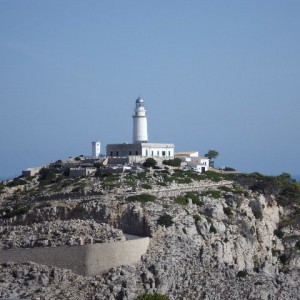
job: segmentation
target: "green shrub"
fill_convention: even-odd
[[[199,199],[199,193],[195,192],[188,192],[183,196],[179,196],[174,199],[174,202],[181,205],[187,205],[188,203],[188,199],[191,199],[193,203],[199,206],[201,206],[203,205],[203,201]]]
[[[283,254],[279,256],[279,258],[280,262],[284,265],[287,264],[287,263],[289,259],[289,257],[285,254]]]
[[[185,198],[190,199],[191,199],[193,203],[198,205],[201,206],[203,205],[203,201],[199,198],[200,196],[198,192],[188,192],[185,194]]]
[[[183,170],[175,169],[172,175],[174,177],[178,177],[183,178],[187,175],[183,172],[181,171]]]
[[[144,167],[148,168],[152,167],[153,168],[157,165],[157,161],[155,159],[151,158],[147,158],[143,164]]]
[[[232,193],[237,194],[242,194],[247,193],[243,188],[239,187],[234,187],[236,188],[232,189]]]
[[[163,214],[165,215],[160,216],[158,220],[157,219],[157,224],[160,225],[167,227],[168,227],[172,226],[174,222],[171,216],[167,214]]]
[[[139,295],[136,300],[170,300],[170,298],[168,296],[157,293],[152,294],[146,293],[145,294]]]
[[[181,173],[185,174],[185,176],[194,180],[199,181],[207,179],[206,175],[197,173],[198,172],[194,172],[190,170],[188,171],[183,173],[183,172]]]
[[[142,180],[146,178],[149,171],[147,170],[145,170],[145,171],[137,173],[136,178]]]
[[[65,180],[61,183],[61,187],[63,188],[69,186],[73,184],[73,181],[71,180]]]
[[[143,184],[141,184],[141,188],[146,189],[152,189],[152,185],[145,183]]]
[[[214,224],[211,224],[210,228],[210,232],[216,234],[217,232],[216,228],[212,225]]]
[[[279,229],[275,229],[274,231],[274,235],[275,235],[280,239],[284,236],[284,232],[283,231]]]
[[[221,186],[217,188],[219,189],[226,192],[232,192],[232,189],[229,187],[225,186]]]
[[[12,179],[14,180],[9,182],[9,184],[8,182],[6,186],[9,187],[13,187],[21,185],[25,185],[26,183],[26,181],[18,178],[14,178],[16,179]]]
[[[227,171],[236,171],[234,168],[230,167],[226,167],[222,170]]]
[[[223,179],[222,174],[217,173],[212,171],[206,171],[205,174],[207,178],[215,182],[218,182],[222,180]]]
[[[295,248],[298,250],[300,250],[300,240],[298,240],[295,245]]]
[[[241,271],[239,271],[236,276],[239,278],[245,278],[248,274],[249,273],[245,270]]]
[[[188,201],[186,197],[183,196],[179,196],[175,198],[174,201],[176,203],[182,205],[187,205],[188,203]]]
[[[201,220],[201,217],[198,215],[193,215],[193,217],[195,221],[195,223],[196,223]]]
[[[126,198],[126,201],[131,202],[139,202],[143,203],[148,202],[152,202],[157,199],[156,198],[154,195],[146,194],[141,194],[137,195],[133,195]]]
[[[162,164],[163,162],[163,164],[175,167],[179,167],[181,164],[181,160],[179,158],[175,158],[173,159],[163,160]]]
[[[180,184],[188,184],[192,182],[193,181],[189,178],[179,178],[175,179],[176,182]]]
[[[225,214],[229,217],[232,217],[233,215],[232,209],[229,207],[223,207],[223,210]]]
[[[219,199],[221,196],[221,192],[218,190],[208,190],[203,192],[202,191],[201,196],[209,196],[215,199]]]
[[[3,209],[2,212],[5,212],[5,215],[1,217],[3,218],[11,218],[15,216],[22,215],[28,213],[31,207],[29,206],[14,206],[12,210],[7,209]]]

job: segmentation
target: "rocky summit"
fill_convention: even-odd
[[[137,264],[114,266],[107,273],[89,277],[80,276],[66,269],[29,262],[2,262],[0,270],[0,298],[41,299],[146,299],[144,294],[164,295],[170,299],[300,299],[300,186],[287,173],[276,177],[257,174],[228,174],[209,171],[202,175],[191,171],[184,172],[176,168],[153,170],[144,169],[123,173],[98,172],[90,177],[71,178],[48,168],[42,175],[5,181],[0,184],[0,243],[2,251],[12,251],[17,248],[56,247],[95,243],[112,243],[126,240],[128,234],[143,237],[150,236],[150,246]]]

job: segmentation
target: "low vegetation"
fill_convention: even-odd
[[[162,164],[163,163],[165,165],[176,167],[179,167],[181,164],[181,160],[179,158],[175,158],[173,159],[163,160]]]
[[[193,216],[195,223],[196,223],[201,220],[201,219],[200,215],[193,215]]]
[[[275,229],[274,231],[274,235],[278,237],[279,239],[283,238],[284,234],[284,232],[280,229]]]
[[[141,184],[141,188],[146,189],[152,189],[152,185],[147,183],[143,183],[145,184]]]
[[[223,207],[223,210],[225,214],[229,217],[232,217],[233,215],[232,209],[229,207]]]
[[[221,191],[217,190],[209,190],[201,192],[201,196],[207,196],[211,197],[215,199],[219,199],[221,196]]]
[[[174,222],[172,217],[170,216],[171,215],[165,214],[161,216],[160,216],[158,220],[157,219],[157,224],[163,226],[168,227],[172,226]]]
[[[189,201],[189,199],[191,199],[193,204],[195,204],[199,206],[201,206],[203,205],[203,201],[200,198],[200,194],[197,192],[188,192],[183,195],[184,196],[179,196],[174,199],[174,202],[181,205],[187,205]]]
[[[126,198],[126,201],[131,202],[139,202],[141,203],[152,202],[156,200],[156,197],[154,195],[146,194],[141,194],[137,195],[133,195]]]
[[[18,178],[16,178],[6,184],[7,187],[13,187],[17,186],[24,185],[27,183],[25,180]]]
[[[0,209],[0,217],[3,218],[7,219],[12,218],[16,216],[21,215],[28,213],[31,207],[27,205],[28,206],[24,206],[16,205],[11,209],[7,208]]]
[[[167,296],[162,294],[156,293],[152,294],[148,293],[144,293],[146,294],[143,294],[137,297],[137,300],[169,300],[171,299]]]
[[[243,271],[239,271],[236,276],[239,278],[245,278],[248,274],[249,273],[245,270],[241,270]]]

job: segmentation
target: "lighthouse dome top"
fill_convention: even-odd
[[[137,104],[142,103],[144,103],[144,100],[140,97],[138,97],[138,99],[136,101]]]

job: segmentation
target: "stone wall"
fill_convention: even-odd
[[[55,247],[50,247],[8,250],[0,251],[0,262],[2,263],[7,261],[20,262],[30,261],[46,265],[50,265],[62,268],[69,269],[75,273],[85,276],[91,276],[103,273],[109,270],[110,268],[122,265],[129,265],[137,263],[140,261],[142,255],[146,253],[149,243],[149,238],[139,238],[122,242],[118,242],[99,244],[77,246]]]

